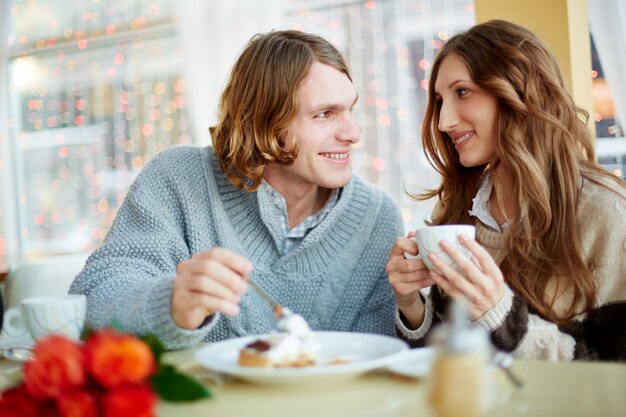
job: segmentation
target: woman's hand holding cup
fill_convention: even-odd
[[[455,260],[451,258],[441,246],[441,242],[447,242],[455,247],[459,253],[468,258],[472,256],[469,250],[459,242],[459,236],[464,235],[475,239],[475,228],[473,225],[455,224],[450,225],[443,225],[431,226],[417,229],[411,237],[416,244],[418,251],[415,255],[412,251],[405,251],[404,256],[408,259],[412,259],[419,258],[425,263],[429,270],[436,270],[436,272],[440,272],[429,258],[430,254],[433,253],[443,262],[452,268],[458,270]]]
[[[415,242],[411,239],[415,236],[415,232],[410,232],[407,236],[398,238],[394,244],[390,252],[386,270],[390,284],[395,295],[397,307],[407,321],[408,327],[416,329],[421,325],[424,317],[424,304],[418,290],[431,286],[436,282],[429,276],[429,272],[425,264],[422,259],[418,258],[407,259],[404,253],[415,254],[418,250]]]
[[[403,245],[404,257],[408,260],[417,260],[423,262],[430,271],[428,275],[431,285],[436,283],[449,297],[456,299],[461,299],[467,301],[470,318],[475,321],[494,306],[500,299],[504,293],[504,280],[501,272],[493,259],[486,250],[475,241],[475,227],[471,225],[455,224],[432,226],[419,229],[408,236],[414,244],[410,246],[407,242]]]
[[[457,249],[459,245],[454,245],[447,241],[440,241],[440,247],[447,257],[454,262],[454,267],[446,263],[440,255],[432,253],[427,256],[437,269],[431,272],[431,277],[442,290],[452,298],[466,300],[468,307],[469,315],[472,320],[476,320],[496,305],[504,294],[505,286],[504,279],[501,271],[489,253],[471,237],[463,234],[457,239],[464,249],[471,254],[471,260]]]

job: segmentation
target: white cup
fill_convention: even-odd
[[[459,242],[458,237],[463,234],[471,238],[475,238],[475,229],[474,225],[455,224],[453,225],[441,225],[425,227],[416,230],[416,235],[411,238],[418,246],[418,255],[413,255],[405,251],[404,255],[406,259],[421,259],[425,264],[429,270],[437,270],[427,256],[431,253],[435,253],[442,261],[457,271],[458,267],[452,258],[447,255],[440,246],[439,243],[444,240],[454,247],[462,254],[468,258],[472,258],[469,250]]]
[[[3,339],[13,339],[22,337],[26,335],[27,331],[24,324],[19,307],[16,307],[5,310],[3,317],[2,332]]]
[[[35,341],[51,334],[60,334],[74,340],[79,340],[84,324],[86,312],[86,297],[82,295],[65,295],[61,296],[35,297],[24,299],[21,303],[19,308],[11,308],[4,313],[3,329],[9,336],[16,337],[24,336],[27,330]]]

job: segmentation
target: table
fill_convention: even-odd
[[[385,417],[432,416],[425,399],[427,381],[399,378],[382,369],[350,380],[320,386],[308,385],[299,387],[258,385],[232,380],[219,384],[212,382],[206,383],[213,394],[213,398],[191,403],[176,404],[161,402],[158,407],[158,415],[162,417],[207,417],[211,416],[230,417],[240,416],[267,417],[293,416],[298,417],[318,416],[323,417]],[[570,417],[583,416],[626,417],[626,364],[591,362],[555,362],[515,360],[511,368],[522,378],[526,385],[522,390],[516,390],[508,385],[502,388],[510,394],[502,403],[496,405],[487,412],[486,416]],[[165,360],[178,365],[182,370],[197,368],[193,359],[194,349],[166,353]],[[2,359],[0,363],[0,389],[4,388],[19,370],[19,364]],[[503,376],[497,384],[508,384]]]
[[[399,378],[385,371],[378,371],[356,378],[330,385],[291,387],[258,385],[232,380],[220,385],[208,383],[214,398],[196,403],[180,405],[160,403],[159,416],[235,416],[274,417],[286,416],[305,417],[311,416],[338,417],[385,417],[428,416],[432,415],[426,404],[427,381]],[[626,416],[626,364],[591,362],[557,362],[515,360],[511,368],[525,383],[523,390],[515,390],[501,374],[497,382],[501,394],[506,392],[505,400],[488,411],[487,416],[527,416],[531,417],[586,416]],[[169,353],[168,359],[184,368],[193,364],[193,350]]]

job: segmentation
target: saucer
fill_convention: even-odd
[[[17,362],[25,362],[32,358],[32,352],[29,348],[17,347],[15,348],[9,348],[3,351],[2,352],[4,358],[10,361]]]
[[[31,347],[34,343],[34,341],[30,335],[30,334],[26,333],[26,334],[20,336],[14,337],[8,336],[5,334],[0,335],[0,349],[4,348],[23,347]]]
[[[387,368],[392,372],[404,376],[412,378],[422,378],[427,377],[430,373],[436,352],[433,347],[424,347],[422,348],[415,348],[404,352],[392,363]]]
[[[34,345],[34,341],[29,333],[18,337],[9,337],[4,334],[0,338],[0,358],[4,357],[9,360],[21,362],[30,359],[30,348]]]

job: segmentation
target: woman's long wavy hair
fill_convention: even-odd
[[[606,185],[614,182],[618,188],[625,186],[622,181],[604,170],[596,163],[593,137],[587,125],[588,113],[576,106],[566,89],[561,72],[553,55],[539,38],[527,29],[509,22],[493,20],[476,26],[449,39],[437,56],[432,67],[428,92],[428,102],[422,130],[423,146],[430,163],[443,178],[439,188],[412,197],[422,200],[438,196],[439,207],[432,220],[432,224],[473,223],[468,213],[485,171],[500,166],[512,176],[515,190],[508,198],[516,198],[519,203],[520,219],[512,222],[507,242],[507,255],[500,266],[508,284],[529,302],[531,308],[550,321],[560,324],[570,323],[576,315],[589,312],[593,308],[597,289],[589,267],[583,262],[581,238],[576,229],[577,204],[582,178]],[[465,63],[474,82],[498,99],[496,154],[498,160],[494,164],[471,167],[462,166],[452,141],[448,135],[438,130],[440,106],[435,98],[434,86],[442,61],[453,53]],[[566,291],[571,293],[573,302],[563,314],[557,314],[553,308],[556,297]],[[546,290],[549,283],[556,286],[555,296],[547,299]]]
[[[298,148],[295,140],[288,146],[281,137],[298,112],[297,89],[315,61],[328,65],[342,72],[352,80],[347,66],[342,56],[334,46],[322,37],[293,30],[286,30],[254,35],[234,65],[220,100],[218,123],[210,129],[213,147],[222,170],[236,188],[255,191],[262,181],[264,167],[269,164],[291,165],[297,156]]]

